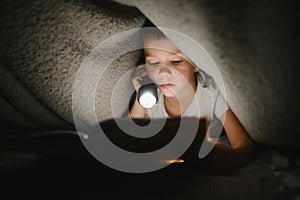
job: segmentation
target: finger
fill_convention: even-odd
[[[133,78],[135,77],[142,76],[140,77],[145,76],[147,75],[147,73],[145,69],[144,69],[139,69],[137,70],[133,73],[131,77]]]

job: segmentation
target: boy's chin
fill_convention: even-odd
[[[169,98],[173,97],[176,97],[176,93],[172,92],[167,90],[168,91],[163,91],[164,96],[167,97],[171,97]]]

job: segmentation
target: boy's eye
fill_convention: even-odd
[[[175,61],[170,61],[174,64],[178,64],[184,61],[182,60],[173,60]]]
[[[159,62],[151,62],[147,64],[154,66],[159,64]]]

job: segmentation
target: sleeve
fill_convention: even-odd
[[[227,111],[230,108],[228,104],[219,90],[218,89],[214,92],[216,92],[214,100],[214,105],[213,110],[214,108],[214,114],[220,119],[223,113]]]
[[[200,83],[204,83],[203,86],[203,87],[207,87],[207,88],[209,91],[212,104],[212,113],[213,113],[220,119],[223,113],[229,109],[230,108],[228,104],[225,99],[221,93],[214,80],[213,77],[212,77],[203,71],[200,71],[199,74],[200,74],[199,79],[198,79]]]

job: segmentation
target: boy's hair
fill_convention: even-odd
[[[143,28],[142,31],[142,40],[149,39],[163,39],[167,37],[156,27],[146,27],[148,28]]]
[[[147,19],[144,24],[141,33],[142,40],[149,39],[162,39],[166,38],[166,35],[160,30],[148,19]]]

